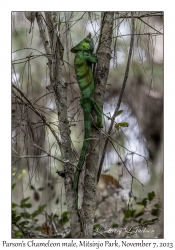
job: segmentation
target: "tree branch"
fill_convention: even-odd
[[[47,126],[50,130],[55,138],[60,147],[61,147],[62,144],[59,139],[54,130],[50,125],[46,119],[45,116],[41,115],[43,114],[39,112],[32,103],[22,91],[13,84],[12,83],[12,87],[18,91],[23,98],[27,101],[26,105],[36,113],[41,119],[46,126],[47,124]],[[18,96],[19,99],[23,102],[24,102],[23,99]]]
[[[45,155],[37,155],[39,156],[35,155],[37,156],[33,155],[11,155],[14,157],[18,157],[18,159],[16,159],[16,160],[12,162],[12,166],[13,165],[19,160],[25,158],[38,158],[51,157],[63,163],[69,163],[76,168],[76,166],[72,163],[68,161],[70,160],[62,160],[46,151],[46,150],[37,145],[36,143],[32,142],[32,145],[37,148],[38,148],[47,154]]]
[[[94,140],[90,140],[87,152],[88,154],[86,161],[86,167],[84,181],[84,196],[82,205],[83,215],[83,223],[85,230],[85,238],[92,238],[93,227],[93,223],[96,205],[96,191],[95,193],[98,169],[99,149],[99,144],[100,134],[98,130],[92,127],[90,138],[98,138],[98,141]],[[113,24],[114,12],[103,12],[101,19],[101,30],[98,49],[97,54],[98,58],[98,62],[95,69],[94,79],[95,85],[94,97],[95,101],[99,104],[102,110],[104,97],[105,89],[107,81],[109,70],[111,55],[111,48],[112,38]],[[92,113],[93,118],[95,118],[94,113]]]
[[[134,15],[133,16],[134,18],[138,18],[151,17],[158,16],[159,17],[163,17],[163,13],[162,15],[163,12],[154,12],[156,13],[145,14],[140,16]],[[124,18],[129,19],[127,18],[132,18],[132,14],[131,16],[126,15],[122,15],[120,16],[115,18],[114,20],[119,19],[123,19]]]
[[[134,21],[133,12],[131,12],[132,19],[132,30],[131,35],[130,48],[128,58],[125,74],[121,91],[119,97],[118,102],[113,115],[111,119],[111,123],[107,133],[109,136],[111,132],[113,127],[116,116],[116,114],[118,111],[120,107],[121,102],[124,91],[128,77],[130,64],[132,53],[134,41]],[[105,141],[104,148],[103,147],[102,157],[100,163],[97,179],[98,182],[100,177],[100,176],[104,160],[108,143],[108,136]]]
[[[76,214],[75,199],[74,194],[72,186],[73,186],[74,167],[69,162],[73,162],[74,156],[71,145],[72,145],[70,134],[71,133],[69,125],[69,121],[67,115],[67,84],[64,79],[62,75],[61,60],[63,60],[63,55],[64,49],[61,43],[58,28],[57,16],[56,12],[45,12],[46,21],[47,25],[50,42],[48,46],[49,46],[49,54],[51,50],[51,57],[49,65],[49,70],[51,87],[53,88],[58,117],[58,131],[59,129],[62,144],[59,145],[63,159],[68,159],[69,161],[68,163],[64,163],[63,167],[65,174],[64,182],[65,186],[66,197],[68,213],[69,213],[71,233],[73,238],[78,238],[83,236],[82,231],[81,225],[77,212]],[[42,18],[39,19],[39,15],[41,18],[41,14],[39,11],[36,15],[42,41],[46,49],[45,43],[48,41],[43,33],[45,32],[45,25]]]

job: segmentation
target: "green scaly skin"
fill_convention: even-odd
[[[85,129],[83,145],[77,166],[74,174],[74,178],[73,187],[75,195],[76,208],[78,212],[78,189],[79,175],[86,156],[86,151],[88,146],[91,129],[91,112],[93,108],[97,116],[97,121],[94,125],[100,128],[104,127],[103,126],[102,121],[102,112],[99,106],[93,98],[94,90],[94,80],[92,70],[92,64],[98,61],[97,57],[93,54],[94,46],[93,39],[89,36],[87,37],[74,47],[71,50],[71,52],[76,54],[75,56],[74,63],[77,80],[81,91],[82,96],[80,100],[80,103],[83,109],[84,115],[84,131]]]

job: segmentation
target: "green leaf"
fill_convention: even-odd
[[[158,209],[152,209],[151,214],[154,216],[158,217],[160,213],[160,210]]]
[[[129,218],[130,216],[130,210],[124,210],[124,214],[125,218]]]
[[[143,219],[144,218],[140,218],[139,221],[140,224],[141,222]]]
[[[116,223],[114,223],[114,225],[113,223],[111,227],[114,228],[118,228],[118,224]]]
[[[144,198],[141,203],[145,208],[147,204],[147,198]]]
[[[66,211],[67,212],[62,212],[64,213],[60,216],[59,221],[61,225],[62,225],[66,224],[69,220],[68,216],[68,212]]]
[[[148,225],[152,224],[152,221],[150,220],[147,220],[143,221],[143,223],[145,226]]]
[[[22,198],[21,203],[25,203],[31,198],[29,197],[23,199]]]
[[[122,115],[123,110],[119,110],[116,114],[116,117],[120,115],[121,113]]]
[[[13,219],[13,223],[14,221],[15,223],[19,221],[21,218],[21,216],[17,216]]]
[[[39,213],[42,213],[44,209],[46,206],[47,205],[42,205],[44,206],[40,206],[38,210]]]
[[[124,127],[128,127],[129,125],[129,123],[125,122],[121,122],[117,124],[119,124],[119,126]]]
[[[61,225],[62,225],[66,224],[69,220],[68,216],[66,219],[66,217],[61,219],[59,220],[61,221],[59,221]]]
[[[23,226],[29,224],[29,221],[23,221],[18,224],[21,226]]]
[[[95,224],[93,227],[94,230],[104,230],[104,227],[99,224]]]
[[[32,218],[33,218],[39,215],[38,211],[36,211],[31,214]]]
[[[41,229],[41,227],[39,226],[35,227],[37,228],[33,228],[37,231],[40,231]]]
[[[14,237],[17,238],[23,238],[23,236],[20,230],[18,230],[14,232]]]
[[[21,203],[21,208],[31,208],[32,206],[33,205],[29,203],[25,204],[26,203],[22,204]]]
[[[160,203],[157,203],[153,206],[156,207],[158,209],[160,209]]]
[[[135,219],[133,219],[133,221],[139,223],[139,221]]]
[[[18,204],[12,202],[12,208],[14,208],[18,206]]]
[[[62,213],[62,217],[67,217],[68,216],[68,212],[66,211]]]
[[[31,216],[29,213],[25,212],[23,213],[21,213],[21,217],[29,219]]]
[[[23,208],[25,203],[31,198],[29,197],[22,199],[21,202],[21,207]]]
[[[132,218],[135,214],[136,210],[131,210],[131,216]]]
[[[12,110],[12,113],[15,113],[16,111],[17,110]]]
[[[12,186],[12,190],[15,188],[16,184],[17,183],[13,183]]]
[[[150,221],[154,222],[157,222],[158,220],[158,218],[153,219]]]
[[[135,219],[136,218],[140,216],[144,215],[144,214],[143,210],[142,212],[139,212],[139,213],[135,215]]]
[[[133,217],[136,211],[137,210],[124,210],[124,214],[125,218],[128,218]]]
[[[33,218],[37,216],[42,213],[44,209],[46,206],[47,205],[42,205],[44,206],[40,206],[37,210],[32,213],[32,216]]]
[[[16,217],[16,210],[12,210],[12,221],[14,221]]]
[[[153,190],[151,193],[148,193],[148,197],[149,201],[153,200],[155,196],[155,194]]]

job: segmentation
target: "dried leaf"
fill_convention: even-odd
[[[40,197],[38,192],[34,191],[34,199],[35,201],[39,201]]]
[[[29,33],[31,32],[32,25],[34,22],[36,16],[36,12],[24,12],[25,16],[30,22],[31,23]]]
[[[118,123],[116,123],[115,126],[116,130],[119,130],[119,126],[120,127]]]

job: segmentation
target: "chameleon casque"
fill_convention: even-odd
[[[95,112],[98,120],[94,124],[95,127],[103,128],[102,119],[102,112],[99,106],[93,98],[94,90],[94,80],[92,70],[92,64],[97,63],[98,59],[93,53],[94,49],[94,43],[90,33],[87,37],[70,50],[71,52],[76,54],[74,60],[74,64],[76,76],[79,86],[81,93],[80,103],[82,107],[84,114],[84,139],[83,144],[80,155],[76,170],[75,169],[74,176],[73,187],[75,195],[76,208],[78,212],[78,189],[79,177],[81,169],[84,163],[90,135],[91,127],[91,114],[92,108]]]

